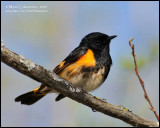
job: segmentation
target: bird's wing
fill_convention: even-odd
[[[83,55],[87,53],[88,48],[84,47],[78,47],[74,49],[61,63],[57,66],[56,67],[53,71],[54,72],[57,74],[62,73],[60,72],[64,70],[63,69],[67,67],[71,64],[73,63]]]

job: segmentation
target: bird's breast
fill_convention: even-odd
[[[98,69],[97,69],[94,67],[90,67],[86,68],[82,65],[83,66],[79,66],[78,63],[73,63],[75,64],[72,64],[64,69],[64,71],[59,74],[61,77],[67,80],[71,83],[76,87],[81,88],[88,92],[92,91],[99,87],[104,81],[105,71],[105,67],[101,67]]]

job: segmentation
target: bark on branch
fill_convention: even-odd
[[[29,60],[24,58],[22,55],[19,55],[11,51],[4,46],[2,42],[1,43],[1,61],[13,68],[19,72],[39,82],[44,83],[48,86],[56,90],[62,94],[66,96],[95,110],[107,115],[121,120],[133,126],[149,127],[154,126],[158,126],[156,122],[150,121],[134,114],[132,112],[121,106],[117,106],[113,105],[95,97],[80,89],[75,89],[70,83],[58,76],[54,73],[53,72],[48,70],[37,64],[36,64]]]

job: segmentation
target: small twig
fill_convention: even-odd
[[[149,109],[153,111],[158,121],[159,121],[159,116],[156,112],[156,111],[153,106],[148,96],[145,88],[144,83],[139,74],[137,65],[136,61],[136,57],[135,53],[134,44],[131,44],[131,42],[132,42],[134,38],[132,38],[129,40],[129,44],[132,50],[132,54],[134,59],[135,69],[136,74],[140,82],[144,92],[144,96],[146,100],[147,100],[150,105],[151,108]]]

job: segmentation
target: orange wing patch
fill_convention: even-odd
[[[59,64],[59,68],[62,68],[64,65],[65,61],[64,61]]]
[[[72,71],[72,73],[75,72],[73,73],[77,72],[77,69],[79,69],[84,66],[85,67],[93,67],[97,64],[96,63],[94,56],[94,53],[89,49],[86,54],[82,55],[76,62],[67,67],[68,72],[69,71]]]
[[[89,49],[86,54],[83,55],[77,59],[77,61],[66,66],[65,65],[65,69],[64,67],[63,70],[59,75],[63,78],[67,80],[70,80],[70,76],[74,75],[75,74],[79,74],[82,68],[84,67],[88,68],[86,67],[94,67],[96,65],[96,61],[94,57],[94,53]]]
[[[66,61],[64,61],[60,63],[53,71],[58,74],[61,70],[65,68],[68,64],[64,65]]]
[[[93,54],[92,50],[88,49],[89,50],[85,53],[87,54],[82,55],[81,57],[77,58],[77,61],[73,63],[68,63],[65,61],[61,62],[54,70],[55,73],[59,74],[62,78],[66,78],[66,76],[65,76],[67,72],[70,72],[70,74],[78,73],[84,65],[84,67],[94,67],[96,65],[96,61],[94,56],[94,52]]]
[[[92,50],[88,49],[87,53],[83,55],[77,60],[76,64],[81,65],[83,65],[87,67],[91,67],[96,65],[96,62],[94,56],[94,52],[93,54]]]

